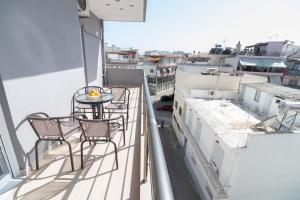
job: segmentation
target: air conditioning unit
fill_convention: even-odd
[[[78,13],[79,17],[83,18],[87,18],[90,17],[90,12],[88,4],[88,0],[77,0],[78,8]]]

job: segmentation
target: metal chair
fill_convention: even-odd
[[[71,108],[71,113],[72,115],[79,114],[93,113],[92,111],[92,107],[89,105],[81,104],[77,102],[76,101],[75,99],[77,95],[84,94],[88,94],[92,88],[93,89],[94,89],[100,92],[100,93],[104,92],[104,89],[102,87],[96,86],[87,86],[79,89],[74,93],[72,97]],[[103,110],[102,108],[102,112],[103,114]]]
[[[125,129],[124,116],[120,116],[116,118],[106,119],[96,119],[92,120],[83,118],[76,117],[77,121],[78,120],[82,130],[84,139],[81,143],[81,169],[83,169],[83,146],[85,142],[93,142],[96,144],[97,141],[107,142],[111,142],[114,146],[115,152],[116,165],[116,169],[118,169],[118,163],[117,148],[116,143],[112,141],[112,139],[118,131],[122,131],[123,135],[123,144],[125,147]],[[118,120],[122,120],[122,124],[118,123]]]
[[[109,119],[112,113],[126,114],[126,130],[128,129],[129,113],[129,107],[130,91],[128,88],[122,87],[113,87],[109,89],[114,96],[114,99],[104,108],[108,110],[108,112],[103,112],[109,114]]]
[[[50,117],[45,113],[39,112],[41,113],[33,113],[27,116],[27,119],[29,123],[33,129],[38,138],[38,139],[35,144],[36,169],[39,169],[38,152],[38,146],[39,142],[43,140],[48,141],[59,141],[61,145],[63,141],[64,142],[68,144],[71,163],[72,171],[74,171],[74,167],[72,151],[70,143],[66,141],[65,136],[70,133],[79,128],[80,128],[79,124],[77,123],[72,122],[68,121],[63,121],[67,119],[71,119],[75,116],[55,117]]]

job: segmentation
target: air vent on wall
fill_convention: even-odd
[[[90,17],[90,13],[88,5],[88,1],[86,0],[77,0],[78,6],[78,13],[79,17],[84,18]]]

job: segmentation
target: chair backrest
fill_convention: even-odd
[[[83,134],[87,137],[110,137],[110,128],[109,121],[107,120],[92,120],[82,119],[78,119],[78,120],[83,131]]]
[[[113,98],[112,103],[129,103],[125,101],[129,101],[129,90],[127,88],[121,87],[113,87],[112,89],[111,87],[111,92],[114,96],[114,100]]]
[[[27,119],[38,137],[62,137],[63,135],[63,133],[62,133],[59,120],[50,118],[48,117],[43,117],[36,115],[31,115],[27,117]]]

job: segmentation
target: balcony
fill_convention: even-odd
[[[203,177],[208,184],[211,191],[215,198],[219,199],[228,198],[228,191],[230,187],[231,186],[224,185],[221,183],[218,176],[213,168],[212,164],[209,162],[201,149],[195,141],[195,140],[192,134],[179,116],[177,120],[184,124],[180,127],[185,131],[182,132],[186,133],[186,136],[192,147],[194,151],[194,156],[192,157],[192,161],[198,166],[199,170],[200,171],[204,172]]]
[[[134,58],[117,58],[119,59],[106,58],[106,63],[108,67],[118,65],[137,65],[138,63],[138,59]]]
[[[115,160],[113,150],[113,146],[110,144],[85,145],[84,152],[84,160],[85,166],[83,170],[80,169],[80,145],[79,138],[80,132],[76,131],[67,138],[72,147],[75,170],[71,171],[67,145],[54,144],[50,146],[49,150],[45,152],[40,160],[40,170],[31,170],[22,180],[18,185],[0,193],[0,199],[110,199],[174,199],[158,131],[148,87],[142,70],[107,69],[108,81],[108,86],[125,86],[130,88],[130,113],[128,129],[126,132],[126,145],[122,147],[122,134],[117,134],[113,140],[118,145],[118,151],[119,169],[115,171]]]

